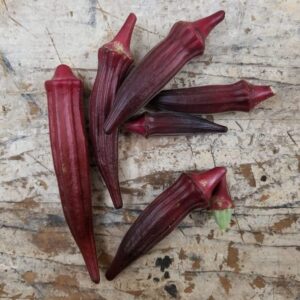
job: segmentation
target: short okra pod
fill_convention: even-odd
[[[65,65],[59,65],[56,70],[53,78],[45,83],[47,93],[48,105],[49,128],[51,145],[54,167],[57,179],[62,206],[66,221],[75,240],[81,252],[91,278],[96,284],[100,280],[94,236],[92,217],[91,190],[87,143],[84,129],[84,125],[82,99],[83,86],[80,80],[74,76],[70,68]]]
[[[110,113],[105,123],[105,130],[108,134],[125,122],[130,117],[151,100],[182,67],[190,60],[194,57],[203,54],[205,46],[205,39],[213,28],[224,19],[225,14],[223,10],[212,15],[194,22],[190,22],[180,21],[174,24],[166,38],[153,48],[129,74],[120,87],[117,93],[116,104]]]
[[[115,208],[122,208],[122,200],[119,186],[118,171],[118,130],[116,129],[110,134],[105,134],[104,129],[104,123],[106,118],[114,104],[116,92],[127,71],[133,62],[130,51],[130,42],[136,19],[135,14],[130,14],[119,32],[112,41],[102,46],[98,51],[98,69],[91,96],[89,105],[90,127],[90,133],[97,166],[111,196]]]
[[[248,112],[261,102],[275,95],[274,90],[269,86],[253,85],[244,80],[242,80],[233,84],[225,85],[212,85],[170,90],[165,90],[161,92],[149,103],[149,107],[158,109],[165,110],[189,113],[216,113],[230,111],[241,111]]]
[[[106,273],[106,279],[111,280],[114,278],[133,261],[148,251],[160,241],[174,230],[174,229],[184,218],[188,214],[195,209],[207,209],[220,212],[214,215],[219,225],[223,229],[229,226],[231,211],[233,204],[227,189],[225,175],[227,170],[223,167],[217,167],[205,172],[198,172],[184,173],[179,177],[177,181],[156,198],[139,216],[130,228],[124,237],[119,247],[116,255],[111,265]],[[222,215],[220,211],[226,211]]]
[[[227,127],[217,124],[207,120],[200,117],[182,113],[162,112],[155,112],[153,113],[147,112],[143,114],[132,119],[125,123],[123,127],[125,131],[132,132],[142,135],[146,137],[156,135],[184,135],[200,133],[225,132],[227,131]]]

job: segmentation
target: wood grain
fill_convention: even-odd
[[[300,150],[300,113],[299,4],[297,0],[235,1],[231,0],[217,1],[192,0],[188,1],[163,0],[149,1],[68,0],[64,1],[0,0],[0,264],[0,299],[202,299],[206,300],[229,299],[300,299]],[[166,34],[174,22],[181,19],[193,20],[218,10],[226,10],[226,19],[209,37],[205,54],[193,60],[169,83],[167,87],[184,87],[208,84],[232,83],[244,78],[255,84],[271,84],[277,91],[277,95],[249,113],[224,113],[208,117],[229,128],[229,133],[186,137],[157,137],[146,139],[133,135],[120,135],[120,181],[125,204],[122,210],[115,211],[94,166],[92,168],[96,238],[102,278],[99,286],[90,283],[82,258],[71,237],[62,213],[50,150],[44,81],[52,77],[54,68],[62,62],[70,65],[85,83],[87,99],[96,73],[97,49],[112,38],[130,12],[137,13],[138,21],[134,34],[132,48],[137,62]],[[230,189],[236,204],[235,214],[229,232],[221,233],[208,213],[194,212],[170,235],[146,255],[135,262],[113,282],[107,282],[104,273],[126,231],[141,211],[183,171],[212,168],[215,164],[227,166]]]

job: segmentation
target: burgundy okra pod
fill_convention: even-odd
[[[242,80],[233,84],[225,85],[211,85],[187,88],[180,89],[166,90],[162,91],[149,103],[149,107],[158,109],[165,110],[189,113],[216,113],[230,111],[241,111],[248,112],[257,105],[275,94],[274,90],[269,86],[253,85],[244,80]]]
[[[185,216],[195,209],[208,209],[214,211],[217,222],[222,229],[224,229],[229,226],[233,203],[228,192],[226,185],[226,169],[223,167],[217,167],[205,172],[199,172],[183,173],[174,184],[167,189],[154,200],[139,216],[130,228],[124,237],[119,247],[116,255],[111,265],[106,273],[106,277],[109,281],[113,279],[132,262],[149,250],[166,236],[173,231],[176,226],[180,223]]]
[[[146,112],[141,115],[133,118],[125,123],[123,127],[125,131],[132,132],[142,135],[145,137],[156,135],[183,135],[201,133],[223,132],[227,132],[227,127],[217,124],[207,120],[200,117],[182,113],[162,112],[156,112],[152,113]]]
[[[118,129],[114,129],[110,134],[105,134],[104,129],[104,123],[106,118],[114,104],[116,91],[128,70],[133,62],[130,51],[130,42],[136,19],[135,14],[130,14],[119,32],[112,41],[102,46],[98,51],[98,69],[97,74],[90,99],[89,107],[90,125],[90,133],[97,166],[106,185],[111,196],[115,208],[122,208],[122,200],[119,186],[118,171]]]
[[[114,106],[105,123],[105,130],[108,134],[125,122],[130,117],[151,100],[165,85],[184,65],[187,62],[194,57],[203,54],[205,46],[205,39],[213,28],[224,19],[225,14],[223,10],[212,15],[194,22],[190,22],[180,21],[174,24],[166,38],[150,51],[134,69],[128,75],[118,90]]]
[[[50,139],[55,172],[57,178],[60,196],[66,221],[75,240],[81,252],[91,278],[97,284],[100,280],[95,243],[92,218],[91,192],[89,170],[88,152],[84,126],[82,99],[83,86],[81,81],[74,76],[70,68],[65,65],[58,66],[52,79],[45,83],[47,94]]]

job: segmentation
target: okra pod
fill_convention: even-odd
[[[194,22],[190,22],[180,21],[174,24],[166,38],[150,51],[134,69],[128,75],[118,90],[115,102],[116,103],[109,115],[105,123],[105,130],[108,134],[125,122],[131,116],[150,101],[183,66],[187,62],[195,56],[203,54],[205,46],[205,40],[209,33],[217,24],[223,20],[225,15],[224,11],[220,11],[212,15]]]
[[[146,111],[145,113],[132,119],[125,123],[123,127],[125,131],[132,132],[142,135],[145,137],[156,135],[183,135],[199,133],[223,132],[227,132],[227,127],[214,123],[200,117],[182,113],[160,112],[151,113]]]
[[[229,225],[230,219],[226,216],[231,215],[231,211],[233,204],[227,189],[225,175],[227,170],[223,167],[217,167],[205,172],[199,172],[183,173],[174,184],[167,189],[154,200],[139,216],[130,228],[124,237],[119,247],[116,255],[112,263],[106,273],[106,279],[111,280],[115,277],[132,262],[149,250],[166,236],[173,231],[176,226],[180,223],[185,216],[195,209],[209,209],[220,212],[225,211],[224,215],[216,214],[215,217],[223,230]]]
[[[98,51],[98,69],[91,96],[89,105],[90,127],[90,131],[91,139],[97,166],[109,192],[115,208],[122,208],[122,201],[119,184],[118,173],[118,129],[114,129],[110,134],[105,134],[104,129],[104,123],[106,118],[114,104],[116,92],[127,71],[133,62],[130,51],[130,42],[136,19],[135,14],[130,14],[119,32],[112,41],[102,46]]]
[[[257,105],[275,94],[274,90],[269,86],[253,85],[244,80],[242,80],[233,84],[225,85],[212,85],[170,90],[165,90],[161,92],[149,103],[149,107],[164,110],[189,113],[215,113],[231,111],[241,111],[248,112],[254,108]]]
[[[93,227],[92,217],[91,188],[89,170],[88,152],[84,126],[82,99],[83,86],[81,81],[75,77],[70,68],[65,65],[59,65],[56,70],[54,76],[51,80],[45,82],[45,86],[47,94],[48,104],[49,130],[54,167],[57,179],[62,206],[66,221],[75,240],[81,252],[91,278],[96,284],[100,281]]]

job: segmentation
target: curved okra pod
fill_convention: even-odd
[[[103,127],[106,118],[114,104],[116,91],[128,70],[133,62],[130,52],[130,42],[136,19],[135,14],[130,14],[119,32],[112,41],[102,46],[98,52],[98,69],[97,74],[90,99],[89,107],[90,125],[90,133],[97,166],[106,185],[111,196],[115,208],[122,208],[122,200],[119,186],[118,171],[118,130],[116,129],[109,134],[105,134]]]
[[[224,19],[225,14],[223,10],[212,15],[194,22],[190,22],[180,21],[174,24],[166,38],[150,51],[143,59],[130,73],[125,79],[117,93],[115,104],[105,123],[105,132],[110,133],[124,122],[152,99],[165,85],[184,65],[187,62],[195,56],[203,54],[205,46],[205,39],[213,28]]]
[[[216,113],[230,111],[241,111],[248,112],[254,108],[257,105],[275,94],[274,90],[269,86],[265,86],[253,85],[244,80],[242,80],[233,84],[225,85],[212,85],[195,87],[162,91],[149,103],[149,107],[165,110],[189,113]]]
[[[147,112],[143,114],[132,119],[125,123],[123,127],[125,131],[132,132],[143,135],[145,137],[156,135],[183,135],[200,133],[223,132],[227,132],[227,127],[217,124],[207,120],[200,117],[182,113],[162,112],[157,112],[153,113]]]
[[[111,265],[106,273],[106,279],[111,280],[114,278],[133,261],[148,251],[172,231],[182,220],[187,215],[195,209],[199,208],[221,211],[226,210],[225,215],[230,215],[230,209],[234,206],[226,187],[226,182],[225,175],[227,170],[223,167],[217,167],[205,172],[199,172],[183,173],[174,184],[167,189],[154,200],[139,216],[130,228],[124,237],[119,247],[116,255]],[[222,228],[229,225],[228,220],[229,218],[223,215],[216,214],[215,218]]]
[[[83,87],[81,81],[74,76],[70,68],[65,65],[59,65],[56,70],[53,78],[45,83],[48,101],[48,108],[50,139],[55,172],[57,178],[60,196],[66,221],[75,240],[81,252],[91,278],[96,284],[100,281],[96,250],[93,230],[91,196],[89,169],[88,152],[84,127],[82,100],[82,95]]]

